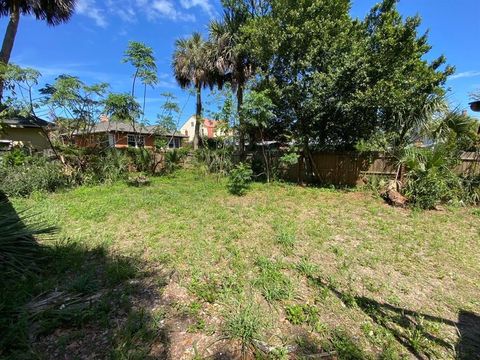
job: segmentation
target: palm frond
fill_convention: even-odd
[[[7,271],[22,272],[32,268],[41,255],[41,247],[35,239],[36,236],[53,234],[56,229],[40,221],[36,220],[36,216],[25,211],[17,213],[7,199],[0,201],[0,268]]]
[[[74,13],[77,0],[22,0],[18,1],[0,1],[0,15],[7,16],[11,14],[14,10],[14,6],[18,6],[19,10],[22,15],[33,15],[38,20],[45,20],[50,25],[54,26],[68,21]]]

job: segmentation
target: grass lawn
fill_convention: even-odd
[[[460,208],[422,212],[392,208],[366,192],[299,187],[286,184],[254,184],[246,196],[236,197],[227,192],[224,179],[203,176],[192,171],[181,171],[174,176],[153,179],[150,186],[136,188],[120,183],[109,186],[83,187],[67,192],[12,200],[17,210],[29,208],[60,227],[54,240],[44,241],[53,255],[35,277],[18,281],[14,290],[17,315],[8,324],[9,330],[2,345],[19,349],[11,355],[20,358],[99,358],[132,359],[157,358],[186,359],[228,359],[242,356],[263,359],[307,358],[314,354],[336,352],[341,359],[385,358],[480,358],[480,209]],[[12,293],[2,295],[3,303]]]

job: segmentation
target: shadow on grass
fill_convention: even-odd
[[[36,259],[30,259],[32,265],[28,271],[11,271],[3,269],[0,278],[0,358],[24,359],[41,358],[94,358],[133,359],[164,358],[168,349],[168,339],[162,326],[163,314],[154,312],[152,302],[157,298],[159,289],[167,283],[138,258],[111,254],[104,246],[90,248],[67,239],[62,241],[42,241],[42,246],[37,246],[34,236],[30,240],[36,248]],[[1,212],[21,223],[23,218],[22,213],[18,214],[10,203],[5,202]],[[154,283],[148,280],[154,278]]]
[[[383,303],[367,297],[354,295],[340,291],[333,286],[318,278],[312,279],[319,286],[328,289],[334,294],[347,306],[357,306],[378,325],[382,327],[394,336],[396,340],[408,350],[411,354],[420,359],[425,359],[438,356],[432,345],[443,347],[447,351],[453,351],[457,359],[480,359],[480,317],[472,312],[461,310],[458,315],[458,321],[455,321],[395,306],[387,303]],[[454,328],[458,335],[459,339],[455,345],[441,338],[439,332],[439,323]]]

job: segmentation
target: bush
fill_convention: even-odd
[[[230,172],[228,184],[228,189],[230,193],[240,196],[245,194],[249,187],[252,179],[253,172],[249,166],[243,163],[240,163]]]
[[[18,166],[22,165],[27,162],[27,161],[30,157],[26,148],[15,147],[10,151],[3,155],[2,159],[2,165],[10,167],[14,166]]]
[[[223,175],[227,175],[232,168],[232,155],[233,149],[229,147],[224,147],[217,149],[203,148],[196,151],[195,155],[197,163],[204,165],[208,173],[211,173]]]
[[[155,156],[153,152],[148,150],[144,148],[128,148],[127,151],[132,163],[135,167],[137,171],[142,172],[147,172],[152,173],[155,165]]]
[[[412,204],[423,209],[431,209],[440,204],[456,200],[460,200],[461,186],[459,179],[455,174],[446,172],[438,171],[438,169],[430,169],[429,171],[412,173],[407,177],[409,178],[405,190],[405,194]]]
[[[405,154],[402,160],[407,169],[406,184],[404,192],[412,205],[425,209],[431,209],[442,203],[462,200],[462,191],[463,193],[461,178],[452,171],[456,163],[456,157],[451,154],[447,148],[439,146],[433,149],[409,149]]]
[[[188,154],[188,150],[178,149],[174,149],[165,153],[165,162],[164,171],[167,173],[171,173],[179,169],[181,165],[181,163]]]
[[[77,169],[79,182],[91,184],[110,183],[125,179],[128,174],[129,158],[125,153],[116,149],[108,149],[101,153],[89,155],[85,159],[85,169]]]
[[[26,164],[18,166],[0,168],[0,178],[2,179],[0,183],[0,190],[9,196],[27,196],[36,191],[43,192],[52,192],[70,185],[71,183],[70,178],[64,172],[62,166],[55,162],[45,162],[34,164]]]
[[[480,205],[480,174],[475,176],[467,176],[461,178],[463,191],[462,200],[467,204]]]

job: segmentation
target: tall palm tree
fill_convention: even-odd
[[[48,25],[54,26],[66,22],[70,19],[74,12],[76,0],[4,0],[0,2],[0,16],[10,16],[0,53],[0,63],[7,64],[9,63],[20,19],[20,15],[32,15],[38,20],[42,20],[46,21]],[[0,102],[3,94],[3,81],[0,79]]]
[[[198,149],[200,142],[200,129],[202,117],[202,106],[201,91],[208,86],[212,89],[218,79],[216,68],[215,68],[212,47],[211,43],[202,39],[202,36],[198,33],[193,33],[191,37],[186,39],[178,39],[175,44],[175,50],[173,56],[172,65],[175,77],[178,83],[183,89],[192,88],[196,90],[196,118],[195,131],[193,143],[194,149]]]
[[[247,81],[254,75],[254,67],[248,52],[241,46],[241,38],[240,34],[241,28],[249,19],[255,16],[247,3],[241,1],[225,4],[224,15],[222,21],[212,21],[210,25],[210,36],[217,52],[215,57],[218,70],[223,76],[223,80],[230,83],[237,96],[237,116],[239,120],[239,150],[242,155],[245,147],[245,136],[244,121],[241,109],[244,99],[244,92]]]

